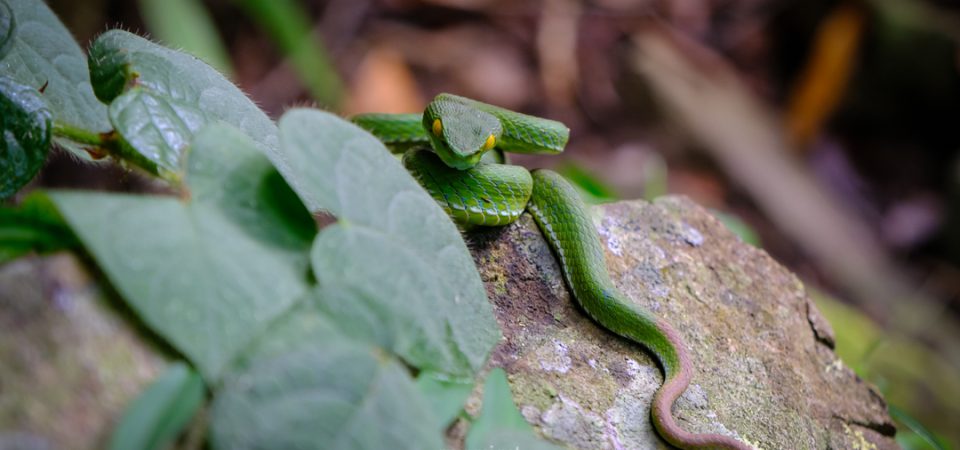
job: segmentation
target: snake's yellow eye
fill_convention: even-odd
[[[484,151],[485,150],[489,150],[495,146],[496,140],[495,136],[491,133],[486,140],[483,146]]]
[[[441,121],[438,117],[437,120],[436,118],[432,123],[432,131],[435,136],[440,137],[442,132],[443,128]]]

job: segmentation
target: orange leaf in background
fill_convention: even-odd
[[[790,96],[786,121],[787,137],[794,148],[804,149],[819,132],[825,121],[836,109],[849,81],[865,22],[865,14],[862,8],[849,3],[841,3],[824,20],[816,34],[808,60]]]
[[[372,112],[387,113],[409,113],[422,111],[425,104],[412,72],[400,53],[384,46],[379,46],[368,51],[353,78],[344,112],[347,115]]]

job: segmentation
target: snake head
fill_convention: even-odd
[[[456,97],[439,94],[427,107],[423,115],[423,126],[428,132],[433,149],[445,164],[451,167],[464,170],[475,166],[485,152],[495,147],[503,132],[500,120],[492,114],[480,110],[464,102],[458,101]]]

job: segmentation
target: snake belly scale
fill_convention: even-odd
[[[570,132],[562,123],[515,112],[455,95],[440,94],[428,105],[423,114],[367,114],[354,116],[351,120],[377,137],[394,152],[403,155],[403,164],[455,221],[466,226],[498,226],[512,223],[525,211],[529,211],[558,259],[566,282],[580,306],[592,319],[610,331],[644,346],[656,356],[664,374],[664,383],[654,396],[650,417],[658,433],[669,443],[682,449],[724,449],[747,450],[751,447],[727,435],[689,433],[678,425],[672,413],[672,406],[689,384],[693,370],[692,363],[679,333],[669,324],[633,302],[616,288],[608,273],[602,244],[578,192],[560,175],[548,170],[528,171],[522,167],[489,162],[491,152],[556,154],[563,151]]]

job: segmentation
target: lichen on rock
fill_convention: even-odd
[[[691,385],[673,408],[680,424],[690,431],[729,434],[762,449],[894,448],[894,428],[881,395],[840,362],[832,350],[833,333],[808,296],[801,281],[762,251],[742,242],[709,213],[684,197],[665,197],[650,203],[639,201],[621,202],[595,207],[595,223],[607,251],[607,264],[615,283],[630,298],[672,323],[682,334],[697,368]],[[613,335],[588,319],[569,296],[556,261],[531,218],[525,215],[515,224],[501,229],[475,230],[467,236],[505,336],[491,358],[490,365],[507,370],[515,398],[526,418],[546,437],[576,449],[641,449],[668,448],[649,423],[649,405],[662,380],[656,361],[639,346]]]

